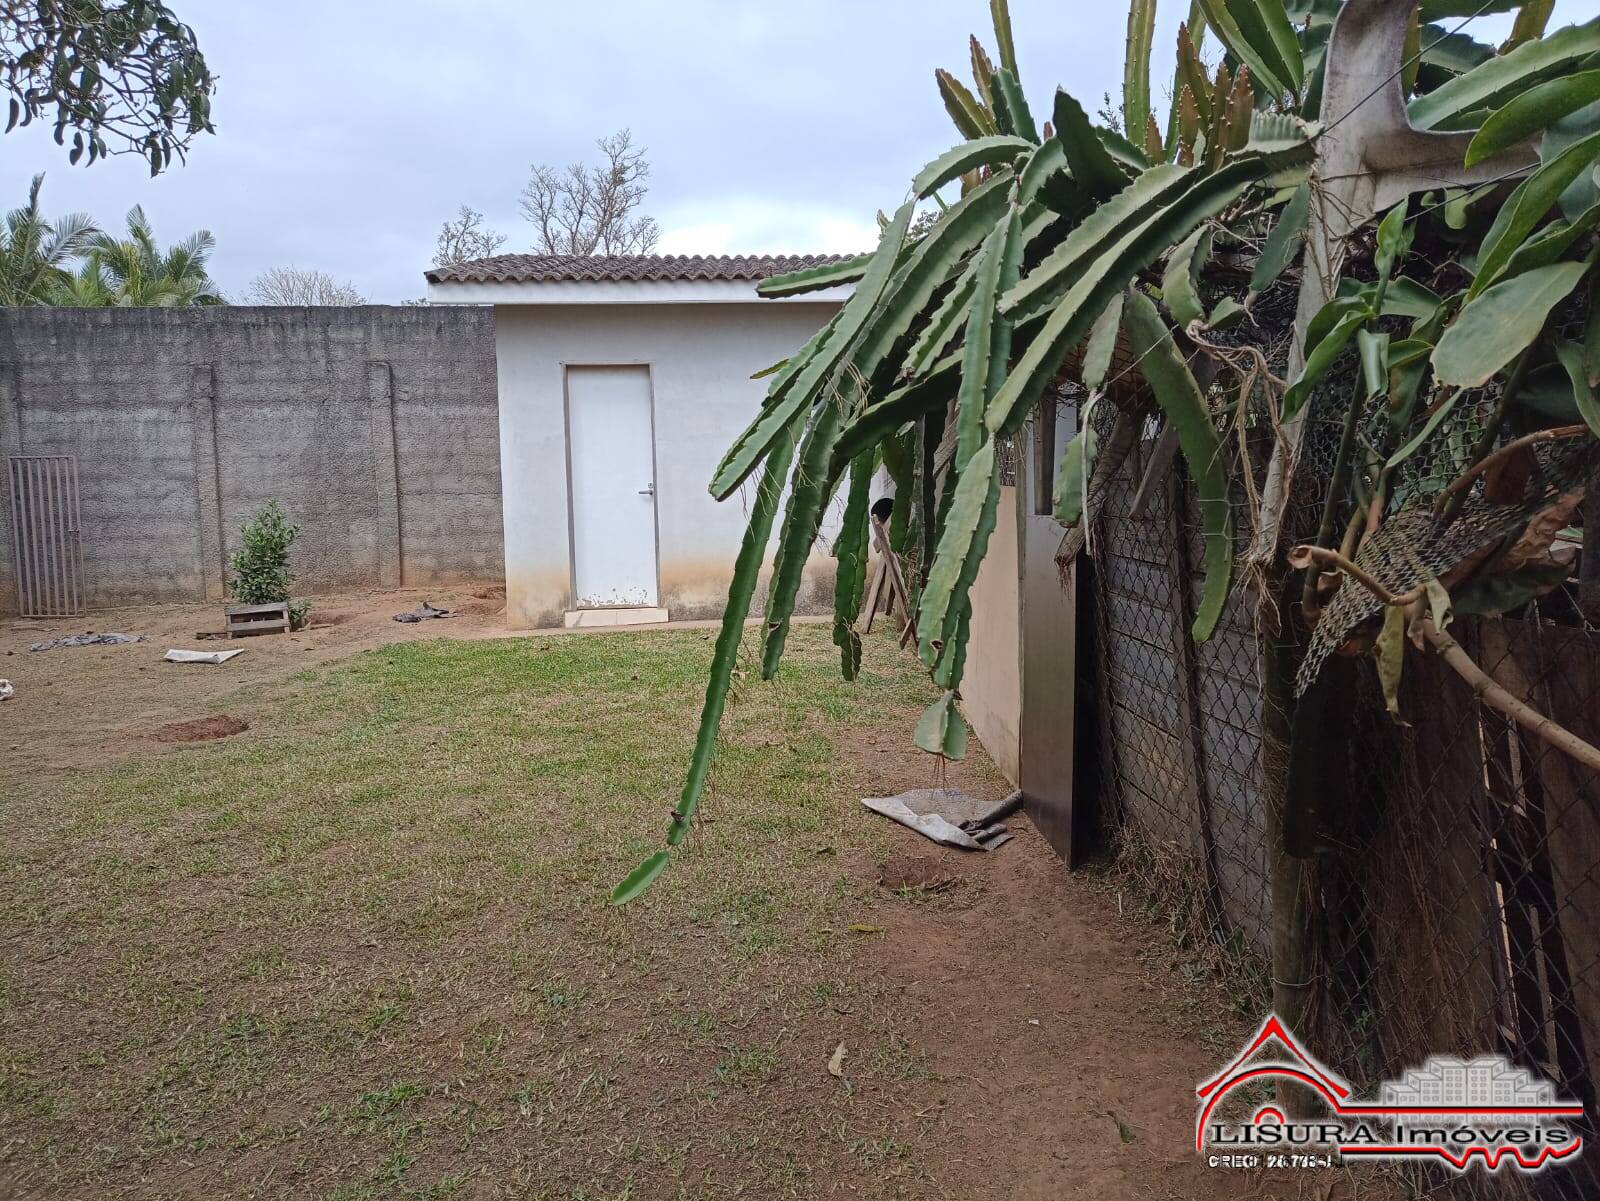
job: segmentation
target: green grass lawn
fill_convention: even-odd
[[[622,912],[605,906],[607,890],[661,840],[693,738],[713,634],[699,631],[392,646],[223,705],[253,724],[246,735],[127,762],[98,774],[12,784],[0,812],[0,1192],[81,1197],[437,1197],[622,1198],[818,1195],[840,1183],[914,1196],[929,1186],[900,1104],[929,1074],[923,1055],[897,1026],[882,986],[857,966],[887,824],[859,810],[860,794],[930,783],[933,762],[910,749],[909,730],[933,694],[913,657],[875,636],[859,683],[843,685],[825,627],[799,627],[780,681],[740,680],[703,825],[651,894]],[[821,1070],[835,1040],[852,1045],[846,1081]],[[1000,790],[982,763],[970,778]]]

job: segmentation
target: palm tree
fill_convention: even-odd
[[[196,232],[163,252],[156,242],[150,222],[139,205],[127,213],[127,238],[118,238],[102,232],[91,239],[84,254],[85,267],[58,290],[58,303],[102,307],[180,307],[226,304],[205,268],[216,241],[208,230]]]
[[[76,272],[63,272],[59,278],[53,280],[45,302],[54,307],[73,308],[90,308],[111,307],[117,304],[117,297],[103,270],[92,261],[83,261]]]
[[[78,213],[70,214],[52,225],[41,215],[40,196],[44,174],[33,176],[27,204],[8,213],[0,227],[0,304],[9,307],[51,304],[53,291],[68,277],[67,264],[85,251],[90,240],[99,234],[88,215]]]

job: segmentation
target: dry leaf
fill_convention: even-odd
[[[844,1075],[842,1066],[846,1053],[846,1043],[840,1042],[827,1063],[827,1070],[831,1076],[843,1079]]]
[[[1402,673],[1404,650],[1405,610],[1398,606],[1387,606],[1383,626],[1375,645],[1378,676],[1388,711],[1398,724],[1405,724],[1400,716],[1398,692]]]
[[[1547,561],[1552,542],[1570,522],[1573,514],[1584,499],[1585,492],[1581,489],[1559,495],[1552,504],[1533,519],[1511,549],[1500,560],[1494,569],[1498,572],[1504,572]]]

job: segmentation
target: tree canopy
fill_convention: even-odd
[[[0,6],[0,83],[9,95],[7,131],[42,119],[52,125],[56,144],[67,146],[70,163],[91,162],[106,154],[137,153],[144,157],[155,175],[183,156],[194,135],[213,131],[210,104],[216,84],[192,31],[158,0],[8,0]]]
[[[291,266],[270,268],[255,277],[247,288],[246,297],[251,304],[271,306],[349,306],[365,304],[366,299],[353,283],[339,281],[326,271]]]
[[[648,191],[649,166],[645,149],[634,145],[631,131],[624,129],[595,143],[605,161],[597,165],[575,163],[561,169],[546,165],[534,165],[521,202],[524,214],[535,228],[535,249],[538,253],[570,255],[618,255],[651,253],[660,237],[656,220],[639,212]]]

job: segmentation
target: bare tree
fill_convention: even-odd
[[[445,268],[464,262],[494,255],[507,240],[507,236],[488,229],[484,224],[483,214],[463,204],[456,219],[444,221],[438,236],[436,252],[432,265],[436,268]]]
[[[290,266],[272,268],[258,275],[249,285],[246,294],[249,303],[270,306],[352,306],[366,303],[365,297],[351,284],[338,282],[327,272]]]
[[[634,146],[630,130],[624,129],[596,143],[606,162],[598,166],[574,163],[563,170],[535,164],[521,202],[523,212],[536,229],[536,251],[548,254],[640,254],[652,252],[659,238],[659,228],[653,218],[635,214],[647,195],[649,170],[644,148]]]

